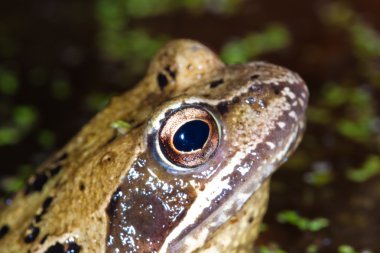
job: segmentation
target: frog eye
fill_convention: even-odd
[[[218,147],[220,136],[220,127],[214,115],[209,111],[199,107],[185,107],[172,113],[167,117],[162,125],[158,135],[159,149],[166,160],[177,166],[184,168],[193,168],[203,164],[209,160],[213,155]]]

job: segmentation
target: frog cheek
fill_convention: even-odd
[[[221,129],[220,124],[216,117],[211,111],[199,106],[185,106],[174,111],[166,117],[156,135],[155,140],[154,151],[157,157],[164,166],[174,173],[189,172],[193,172],[195,169],[208,162],[214,155],[219,146],[221,134]]]

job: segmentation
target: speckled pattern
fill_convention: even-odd
[[[26,189],[18,193],[0,213],[0,252],[51,252],[56,249],[74,252],[112,252],[116,249],[131,252],[249,252],[266,208],[270,175],[277,169],[298,145],[304,128],[304,115],[308,99],[308,91],[302,79],[296,74],[284,68],[261,62],[256,62],[226,67],[213,52],[199,43],[188,40],[178,40],[169,43],[158,52],[151,64],[146,76],[135,88],[111,100],[110,104],[93,118],[67,145],[39,168],[35,175],[29,179]],[[219,142],[211,156],[195,168],[182,170],[165,159],[156,144],[161,126],[173,112],[186,107],[205,108],[218,125]],[[132,125],[132,129],[122,134],[109,126],[116,120],[124,120]],[[132,212],[115,207],[128,205]],[[230,241],[237,234],[239,239]]]

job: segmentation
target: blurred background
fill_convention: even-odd
[[[0,190],[2,198],[22,187],[24,181],[42,161],[64,144],[98,111],[106,104],[109,98],[130,88],[144,75],[149,60],[159,47],[171,38],[191,38],[206,44],[221,56],[224,61],[231,64],[255,60],[263,60],[285,66],[299,73],[308,83],[311,94],[308,115],[308,127],[300,148],[273,177],[269,207],[255,250],[260,253],[307,252],[371,253],[380,252],[380,105],[380,2],[376,0],[355,1],[303,0],[284,1],[266,0],[160,0],[92,0],[84,1],[64,0],[14,1],[1,2],[0,20]]]

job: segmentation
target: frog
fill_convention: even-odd
[[[108,253],[129,252],[252,252],[262,219],[267,209],[271,174],[283,164],[299,145],[305,128],[305,115],[309,94],[306,84],[299,75],[285,68],[269,63],[258,61],[240,64],[227,65],[209,48],[198,42],[186,39],[178,39],[167,43],[153,57],[146,74],[136,86],[122,94],[111,99],[107,106],[93,117],[67,144],[39,166],[34,175],[29,178],[24,188],[3,204],[0,214],[0,253],[25,252],[51,253],[56,252],[104,252]]]

